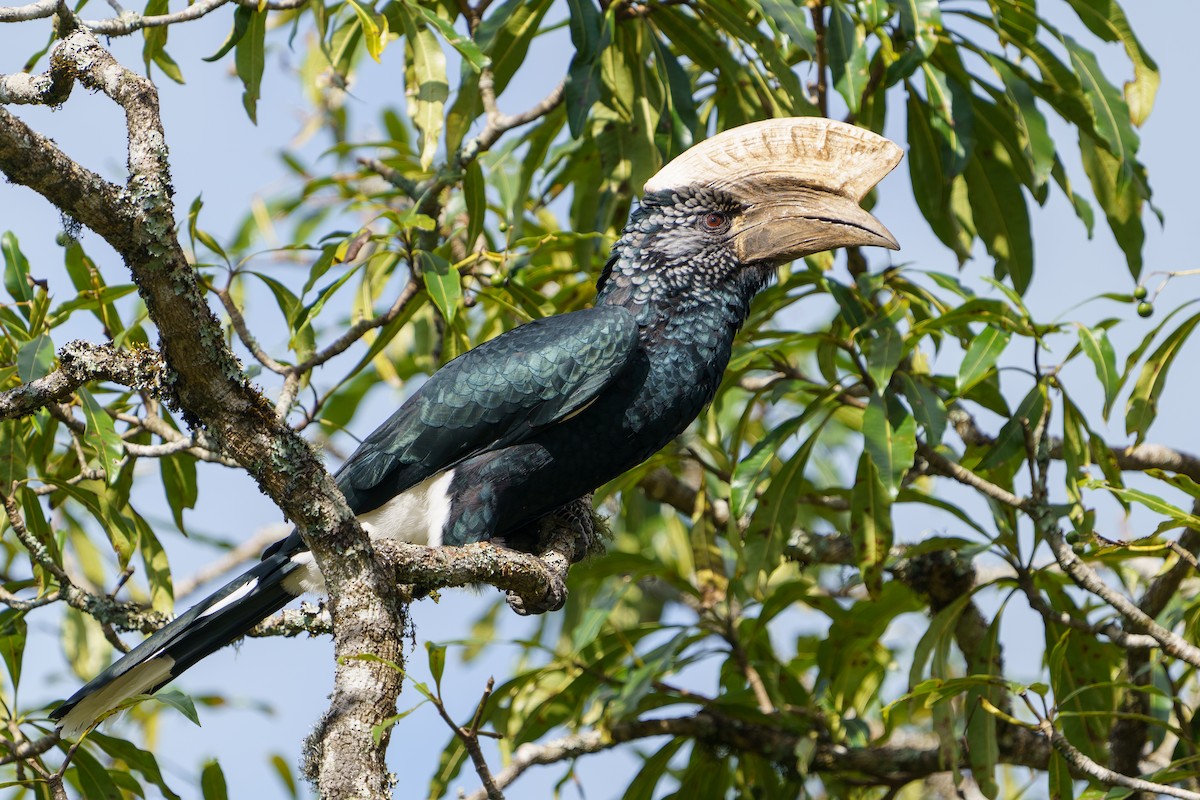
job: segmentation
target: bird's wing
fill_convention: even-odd
[[[637,324],[629,310],[607,305],[536,320],[507,332],[471,350],[443,366],[384,423],[365,440],[337,473],[339,484],[355,512],[363,513],[385,486],[388,494],[401,491],[473,454],[522,441],[533,431],[563,419],[587,405],[626,365],[637,343]]]

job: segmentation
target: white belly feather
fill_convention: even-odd
[[[391,539],[430,546],[441,546],[443,528],[449,516],[450,507],[448,493],[455,470],[450,470],[435,475],[399,494],[380,507],[356,517],[371,539]],[[307,592],[322,594],[326,591],[323,579],[310,552],[306,551],[292,556],[292,561],[303,566],[284,580],[284,587],[290,592],[297,595]]]

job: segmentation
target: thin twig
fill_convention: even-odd
[[[990,482],[968,469],[944,456],[923,442],[918,441],[918,454],[928,462],[933,470],[966,485],[999,502],[1016,509],[1024,509],[1024,501],[1004,488]]]
[[[287,365],[281,364],[269,355],[261,346],[249,329],[243,315],[229,293],[228,288],[214,290],[230,318],[234,329],[242,343],[256,360],[265,367],[273,372],[282,375],[288,374],[290,369]]]
[[[1047,525],[1043,532],[1060,566],[1074,580],[1076,584],[1100,598],[1156,640],[1164,652],[1200,668],[1200,649],[1158,624],[1128,598],[1108,586],[1091,567],[1078,558],[1056,528]]]
[[[504,795],[494,780],[479,744],[479,723],[485,706],[492,693],[494,686],[494,678],[489,677],[485,690],[478,704],[470,726],[459,726],[449,714],[439,693],[437,697],[432,698],[433,704],[442,718],[464,745],[483,784],[488,800],[504,800]]]
[[[1169,796],[1186,800],[1200,800],[1200,793],[1190,791],[1173,786],[1124,775],[1109,769],[1097,763],[1073,746],[1065,736],[1053,727],[1049,720],[1043,720],[1040,729],[1054,747],[1073,768],[1108,786],[1120,786],[1136,791]]]
[[[259,11],[280,11],[297,9],[307,4],[308,0],[268,0],[264,4],[254,0],[201,0],[193,5],[174,13],[148,16],[137,13],[127,12],[115,18],[99,20],[86,20],[81,23],[97,34],[108,36],[122,36],[131,34],[147,28],[163,27],[204,17],[230,2]]]

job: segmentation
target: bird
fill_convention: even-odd
[[[639,464],[681,434],[713,399],[754,296],[770,282],[780,264],[845,245],[899,249],[896,238],[859,203],[901,160],[902,149],[884,137],[847,123],[816,117],[766,119],[725,130],[684,151],[650,178],[599,276],[594,307],[526,322],[472,349],[441,367],[356,449],[335,474],[337,485],[366,533],[436,547],[490,540],[517,550],[535,551],[537,522]],[[50,713],[64,738],[76,738],[134,697],[156,691],[206,656],[234,641],[300,594],[324,589],[318,568],[296,531],[267,548],[259,562],[140,643]]]

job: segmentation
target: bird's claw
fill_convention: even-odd
[[[564,582],[556,579],[552,581],[545,595],[539,601],[527,603],[525,598],[514,592],[507,592],[506,602],[513,611],[522,616],[528,616],[556,611],[560,610],[565,604],[568,595],[568,591]]]

